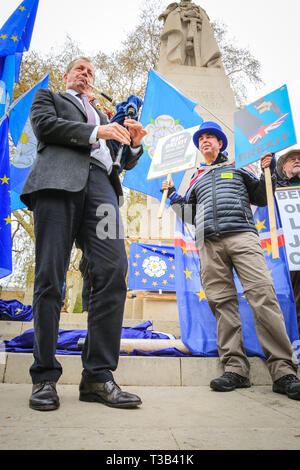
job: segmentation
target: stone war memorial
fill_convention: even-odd
[[[158,73],[165,79],[173,85],[185,96],[198,104],[194,110],[206,121],[215,121],[224,129],[228,138],[228,154],[229,160],[234,160],[234,114],[237,109],[234,94],[222,63],[221,53],[215,38],[209,17],[204,9],[189,0],[181,0],[181,2],[170,3],[164,12],[159,15],[159,19],[162,23],[160,54],[158,66]],[[156,201],[148,197],[148,211],[142,215],[142,235],[166,238],[174,235],[173,228],[175,223],[173,210],[165,208],[160,226],[155,215],[158,210]],[[188,187],[191,176],[196,169],[187,170],[179,188],[180,194],[184,194]],[[198,151],[198,162],[201,156]]]
[[[223,126],[227,126],[229,140],[229,156],[233,156],[234,147],[233,136],[233,125],[234,113],[237,109],[233,92],[223,66],[220,51],[214,35],[210,20],[204,9],[189,0],[183,0],[179,3],[175,2],[170,4],[167,8],[159,17],[163,24],[158,72],[180,90],[186,96],[199,104],[196,110],[205,121],[212,120]]]

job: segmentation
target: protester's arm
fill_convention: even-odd
[[[257,178],[245,169],[242,169],[243,173],[244,180],[247,187],[251,204],[258,206],[267,206],[267,201],[266,186],[264,174],[264,169],[268,167],[270,168],[272,184],[273,192],[275,191],[276,187],[276,174],[275,170],[276,166],[276,160],[274,154],[264,154],[260,160],[262,169],[262,173],[260,179]]]
[[[183,197],[177,193],[172,179],[171,177],[169,182],[168,180],[163,181],[161,191],[168,190],[167,196],[170,200],[170,204],[177,216],[187,223],[191,224],[195,223],[194,222],[196,211],[196,200],[195,193],[192,191],[187,202],[184,197]]]

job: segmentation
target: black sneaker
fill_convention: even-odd
[[[213,390],[218,391],[225,392],[232,391],[237,388],[247,388],[251,387],[251,384],[248,378],[242,376],[236,373],[230,372],[226,372],[220,377],[215,379],[210,382],[210,386]]]
[[[290,398],[296,400],[300,400],[300,381],[295,374],[288,374],[275,381],[272,388],[273,392],[284,394],[285,394]]]

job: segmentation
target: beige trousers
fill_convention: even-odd
[[[215,237],[205,240],[203,246],[199,248],[201,271],[201,282],[211,309],[216,318],[217,324],[217,344],[220,359],[226,371],[235,372],[245,377],[249,376],[250,365],[244,349],[242,333],[242,326],[238,310],[238,297],[233,277],[233,267],[236,272],[243,287],[245,296],[252,309],[258,338],[267,360],[267,366],[273,381],[284,375],[297,373],[297,365],[292,362],[293,350],[286,331],[284,320],[276,295],[259,238],[254,232],[240,232],[220,237]]]

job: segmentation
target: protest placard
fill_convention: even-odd
[[[300,270],[300,186],[291,187],[278,188],[276,192],[276,197],[278,205],[282,224],[289,267],[289,271],[296,271]]]
[[[238,168],[248,165],[258,160],[264,155],[268,153],[275,153],[297,143],[288,92],[286,85],[282,87],[264,96],[236,112],[234,116],[235,156],[235,166]],[[266,186],[272,245],[272,254],[274,259],[279,257],[273,197],[270,169],[266,167],[265,174]]]
[[[248,105],[238,111],[234,114],[235,156],[235,164],[236,168],[242,167],[260,159],[260,157],[267,153],[275,153],[297,143],[292,114],[287,87],[284,85],[278,89]]]
[[[148,180],[158,178],[190,169],[195,167],[198,151],[195,146],[192,138],[194,133],[198,130],[199,126],[197,126],[160,138],[157,144],[147,177]]]

